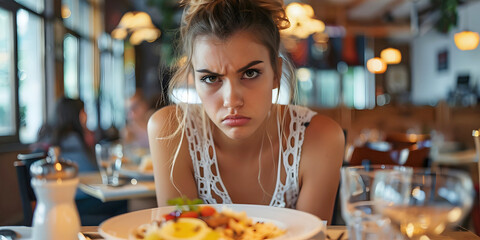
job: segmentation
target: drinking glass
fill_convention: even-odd
[[[472,206],[474,195],[472,180],[466,172],[453,170],[441,169],[435,171],[428,169],[414,169],[414,172],[394,172],[394,173],[382,171],[375,172],[374,181],[372,188],[371,197],[374,201],[381,203],[379,210],[382,215],[389,218],[393,227],[403,235],[411,239],[429,239],[428,236],[437,235],[441,234],[446,228],[457,225],[468,213]]]
[[[123,153],[123,149],[121,144],[116,142],[107,142],[101,143],[96,144],[95,149],[97,161],[102,179],[102,183],[107,185],[111,185],[115,186],[119,184],[119,171],[121,167],[122,163]]]
[[[372,187],[375,181],[375,172],[380,171],[393,172],[397,171],[402,172],[412,172],[412,168],[399,166],[379,165],[371,165],[369,166],[359,166],[343,167],[341,170],[341,182],[340,195],[341,199],[342,215],[347,225],[350,239],[355,240],[387,240],[402,239],[401,234],[397,233],[391,228],[390,219],[381,214],[380,210],[382,207],[383,201],[376,201],[371,198],[371,193]]]

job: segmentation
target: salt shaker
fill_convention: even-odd
[[[37,203],[33,218],[33,230],[32,235],[34,240],[70,240],[78,239],[78,233],[80,230],[80,222],[79,215],[74,200],[76,190],[79,180],[77,176],[78,172],[78,168],[76,164],[70,161],[63,160],[60,156],[60,151],[59,147],[51,147],[49,150],[49,155],[46,159],[35,162],[30,168],[32,178],[31,183],[37,199]]]

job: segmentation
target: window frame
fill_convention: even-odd
[[[43,0],[45,5],[44,10],[40,13],[37,12],[13,0],[0,0],[0,7],[11,13],[12,19],[11,23],[13,38],[13,68],[14,72],[13,91],[14,107],[13,111],[15,115],[15,129],[14,134],[10,135],[0,136],[0,152],[3,150],[11,150],[11,146],[12,144],[19,147],[13,147],[16,148],[27,145],[20,142],[20,116],[19,93],[19,89],[18,48],[17,15],[18,11],[22,9],[26,11],[30,14],[33,14],[42,19],[42,31],[46,33],[47,23],[48,19],[46,15],[47,1]],[[47,89],[47,73],[48,65],[46,52],[47,46],[46,37],[44,33],[43,50],[43,59],[45,67],[45,71],[43,72],[44,86],[43,99],[46,103],[47,99],[46,95]],[[47,109],[45,106],[42,110],[42,120],[45,121]],[[8,144],[8,147],[5,145]]]

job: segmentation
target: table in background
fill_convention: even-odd
[[[432,168],[441,168],[443,167],[463,170],[468,172],[472,178],[474,184],[478,184],[479,180],[479,169],[476,151],[475,149],[467,149],[467,150],[439,153],[432,157]]]
[[[79,174],[80,181],[78,188],[87,194],[104,202],[120,200],[128,200],[128,207],[129,211],[133,211],[150,208],[157,207],[155,196],[155,185],[153,180],[138,180],[135,185],[130,183],[121,186],[115,187],[108,186],[101,184],[101,177],[99,172],[92,172],[94,173]]]

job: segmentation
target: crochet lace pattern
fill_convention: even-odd
[[[203,124],[200,111],[197,105],[187,117],[186,126],[186,134],[188,141],[190,155],[192,159],[196,184],[199,197],[207,204],[215,204],[219,202],[212,196],[214,194],[220,198],[224,204],[230,204],[232,201],[222,181],[218,167],[214,144],[212,136],[212,132],[209,124]],[[307,108],[294,105],[288,107],[291,118],[289,126],[289,135],[286,142],[287,146],[283,147],[280,141],[277,177],[275,190],[269,205],[271,206],[295,208],[299,192],[299,181],[298,177],[299,165],[305,130],[311,119],[317,113]],[[286,176],[285,183],[282,183],[280,175],[282,166]],[[201,131],[203,125],[206,127],[206,131]],[[278,128],[278,134],[280,139],[280,128]]]

